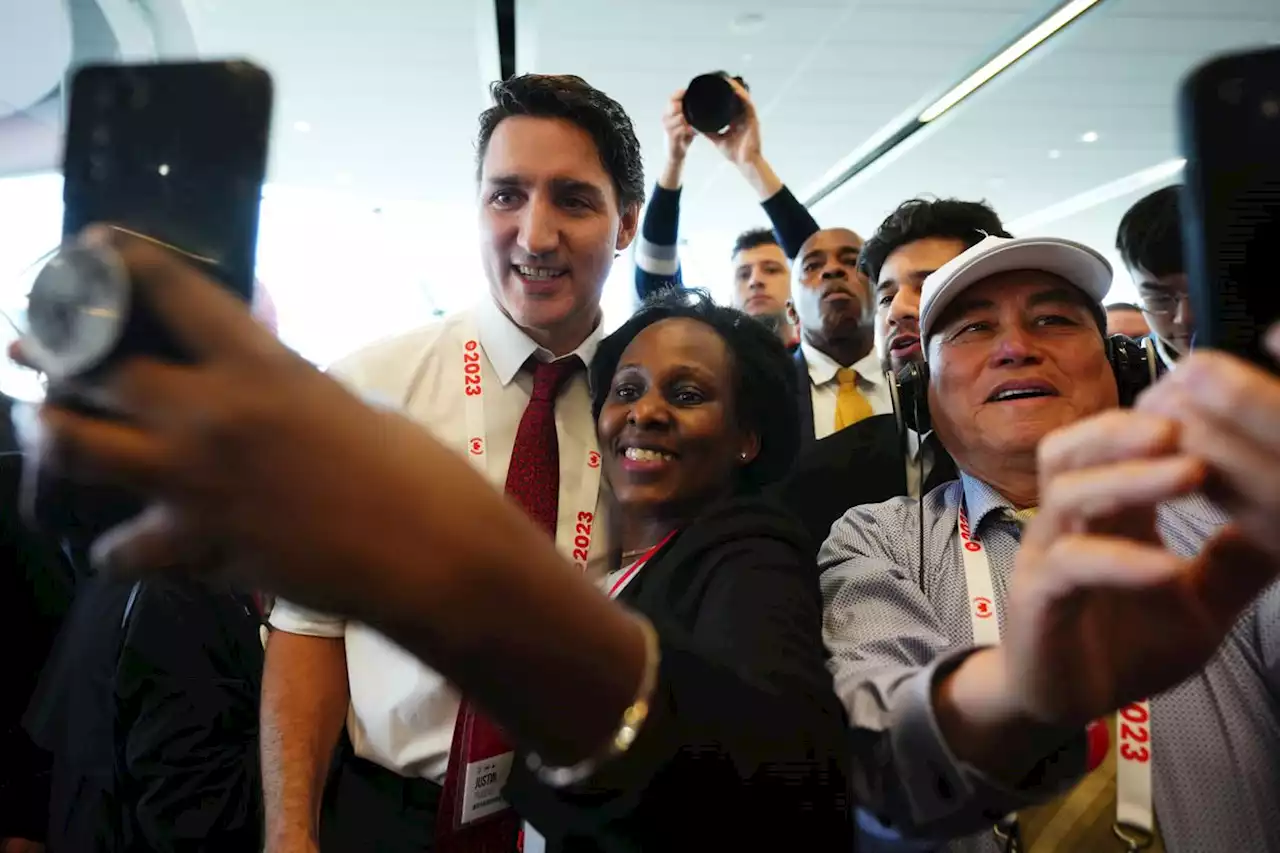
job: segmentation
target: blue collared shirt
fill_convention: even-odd
[[[994,818],[1045,799],[1075,783],[1083,769],[1083,737],[1049,762],[1037,788],[1009,789],[955,758],[940,731],[931,705],[932,686],[973,650],[973,638],[957,524],[962,495],[976,535],[982,540],[991,564],[995,601],[1002,625],[1021,528],[1008,517],[1012,505],[984,482],[965,476],[930,492],[921,505],[907,498],[853,508],[834,527],[819,556],[825,607],[824,628],[837,690],[850,716],[855,754],[855,785],[861,805],[884,823],[907,835],[958,839],[945,846],[948,851],[994,853],[1000,850],[989,828]],[[1217,654],[1199,675],[1152,699],[1154,808],[1167,851],[1248,850],[1252,853],[1280,853],[1280,584],[1265,593],[1240,619]],[[1193,497],[1162,506],[1157,513],[1159,533],[1171,551],[1191,557],[1227,519],[1206,500]],[[923,561],[918,542],[922,508],[924,527]]]

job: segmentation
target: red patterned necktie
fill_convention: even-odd
[[[549,363],[533,362],[533,392],[518,427],[504,490],[554,540],[557,523],[560,470],[554,406],[556,398],[568,380],[583,366],[576,356]],[[509,853],[516,848],[519,819],[510,807],[460,826],[468,766],[512,752],[502,732],[464,697],[458,712],[437,820],[437,849],[442,853]]]

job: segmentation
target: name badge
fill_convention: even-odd
[[[464,775],[462,805],[458,819],[459,825],[465,825],[504,810],[509,806],[501,795],[511,771],[514,755],[512,751],[486,756],[475,755],[473,750],[472,761],[467,764]]]

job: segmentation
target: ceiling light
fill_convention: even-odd
[[[308,133],[311,131],[312,127],[310,123],[305,121],[296,121],[293,126],[296,131],[300,133]]]
[[[352,176],[346,172],[339,172],[336,177],[336,182],[341,185],[349,185],[352,181]]]
[[[762,29],[765,21],[764,15],[759,13],[744,13],[734,18],[730,27],[732,32],[739,35],[755,33]]]
[[[1044,41],[1098,3],[1101,0],[1071,0],[1024,35],[944,95],[920,114],[918,120],[924,124],[936,119],[995,77]]]
[[[1095,131],[1087,131],[1080,138],[1083,143],[1092,143],[1098,141],[1100,135]]]
[[[1057,149],[1053,149],[1048,152],[1048,157],[1055,160],[1061,158],[1061,151]]]

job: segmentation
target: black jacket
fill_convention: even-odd
[[[622,600],[651,619],[660,631],[663,657],[654,708],[636,743],[624,757],[605,767],[589,787],[557,791],[539,785],[518,765],[507,792],[518,811],[547,837],[549,851],[718,850],[850,850],[852,843],[846,768],[846,721],[826,666],[821,632],[822,604],[809,542],[795,519],[764,499],[738,499],[712,508],[663,547],[622,594]]]
[[[0,838],[15,837],[38,841],[44,838],[49,782],[49,758],[32,743],[22,726],[22,718],[72,597],[72,579],[69,566],[53,543],[37,535],[22,520],[18,505],[23,464],[11,421],[12,400],[0,394],[0,602],[4,609],[0,624],[0,736]]]
[[[894,415],[878,415],[866,419],[815,442],[803,449],[790,475],[776,490],[781,502],[803,522],[816,551],[826,539],[833,524],[854,506],[877,503],[908,494],[906,475],[906,446]],[[927,439],[934,461],[925,483],[925,492],[958,476],[953,460],[932,433]]]
[[[796,372],[796,405],[800,420],[801,442],[801,450],[804,451],[813,446],[816,439],[814,420],[812,396],[812,383],[809,375],[807,363],[802,349],[798,344],[792,352],[791,356]]]
[[[130,606],[134,583],[97,574],[83,582],[27,721],[34,737],[54,755],[48,839],[49,853],[115,853],[122,851],[254,851],[261,847],[261,789],[258,755],[258,712],[263,654],[257,613],[250,597],[179,576],[154,578],[140,584]]]

